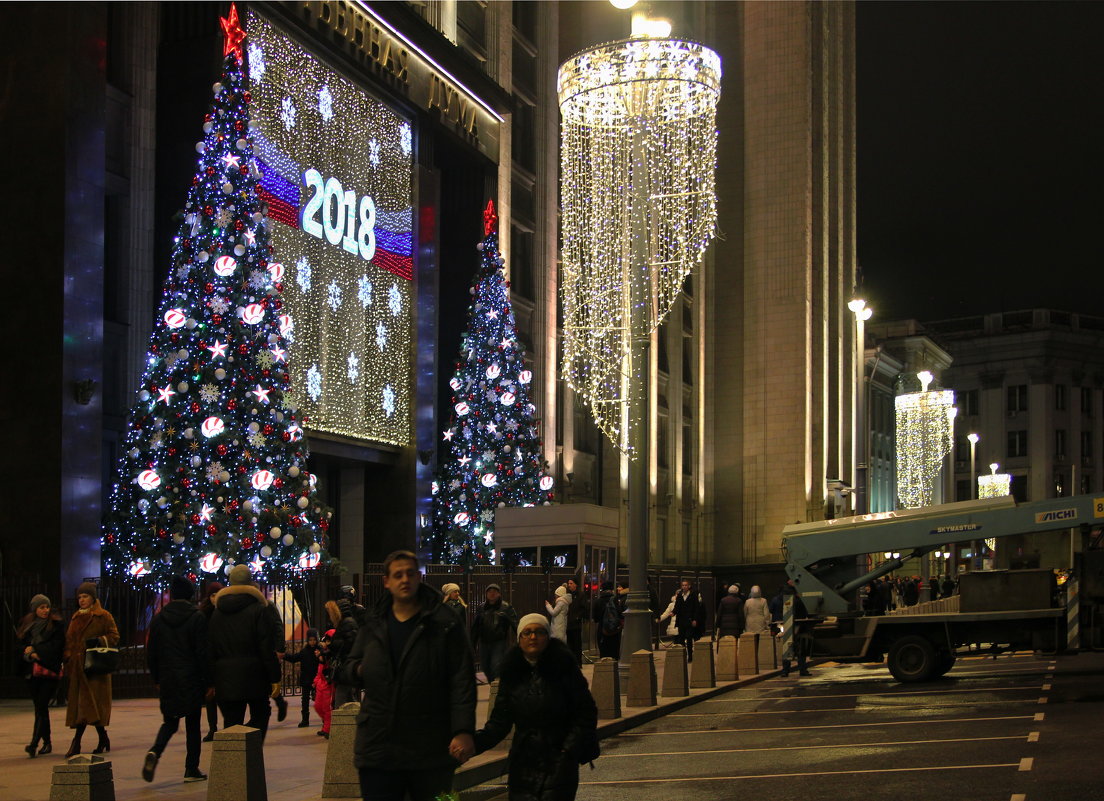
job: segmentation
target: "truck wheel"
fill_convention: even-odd
[[[923,636],[909,635],[896,640],[890,647],[887,658],[889,670],[896,679],[903,683],[923,681],[937,674],[938,656],[932,642]]]

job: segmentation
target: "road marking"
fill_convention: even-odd
[[[1027,798],[1026,794],[1018,793],[1011,796],[1010,801],[1026,801]]]
[[[1044,683],[1041,688],[1043,691],[1047,691],[1051,690],[1052,685],[1049,683]]]
[[[919,744],[937,744],[961,742],[983,742],[1005,740],[1022,740],[1022,734],[989,737],[936,739],[840,744],[830,744],[768,747],[702,750],[682,751],[630,753],[622,754],[603,753],[602,757],[621,758],[628,758],[681,755],[739,753],[802,750],[879,747],[895,747]]]
[[[1053,679],[1053,673],[1048,673],[1044,676],[1044,680],[1049,680]]]
[[[764,696],[749,698],[708,699],[701,703],[713,704],[718,703],[786,700],[805,700],[810,699],[858,697],[873,696],[884,697],[972,693],[994,692],[1001,691],[1025,691],[1039,689],[1049,689],[1045,686],[1025,685],[1026,686],[992,687],[965,689],[955,689],[926,691],[880,692],[814,695],[802,696]]]
[[[1039,742],[1040,732],[1037,731],[1028,733],[1027,742]]]
[[[878,712],[893,711],[902,707],[896,706],[866,706],[864,707],[830,708],[768,710],[758,710],[742,712],[734,711],[698,713],[671,713],[665,717],[700,717],[787,714],[795,714],[829,712]],[[1002,700],[979,701],[945,704],[925,704],[924,709],[939,708],[956,708],[986,705],[999,705],[1006,706],[1016,701]],[[1046,703],[1046,698],[1040,698],[1038,703]],[[802,700],[814,700],[810,697]]]
[[[1035,713],[1033,720],[1035,722],[1040,722],[1044,721],[1045,717],[1045,713]]]
[[[1033,757],[1028,757],[1021,759],[1018,770],[1021,772],[1024,772],[1032,770],[1033,764]]]
[[[1039,697],[1038,702],[1040,704],[1046,704],[1048,701],[1047,697],[1043,696],[1044,697]]]
[[[616,735],[620,737],[670,736],[674,735],[736,733],[745,732],[787,731],[851,728],[867,728],[883,726],[916,726],[918,722],[915,718],[910,720],[896,721],[815,725],[805,726],[792,726],[719,729],[653,732],[641,732],[634,730]],[[984,722],[1014,720],[1032,720],[1031,716],[1005,716],[943,719],[923,721],[925,727],[938,723],[957,724],[968,722]],[[1035,720],[1042,719],[1036,716]]]
[[[905,772],[939,771],[961,769],[985,769],[1018,767],[1020,763],[993,763],[991,764],[953,765],[891,768],[881,769],[863,769],[843,771],[825,771],[723,776],[695,777],[672,777],[637,779],[623,779],[600,781],[580,782],[580,786],[660,783],[730,781],[750,779],[789,778],[817,776],[868,774],[879,774]]]

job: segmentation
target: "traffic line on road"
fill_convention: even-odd
[[[882,774],[902,772],[920,772],[979,769],[1016,768],[1022,763],[990,763],[986,764],[904,767],[877,769],[862,769],[843,771],[821,771],[701,777],[669,777],[638,779],[623,779],[600,781],[580,781],[580,786],[661,783],[731,781],[753,779],[787,778],[822,776],[847,776],[859,774]]]
[[[1043,696],[1038,698],[1038,704],[1047,704],[1048,700],[1047,696]]]
[[[869,728],[881,726],[916,726],[918,722],[915,718],[901,721],[882,721],[858,723],[828,724],[801,726],[792,726],[712,729],[679,731],[649,732],[641,732],[636,730],[620,733],[617,737],[649,737],[658,736],[715,734],[749,732],[812,730],[848,728]],[[929,720],[922,721],[925,727],[940,723],[953,724],[972,722],[985,722],[1019,720],[1040,720],[1041,718],[1028,715],[1021,716],[1002,716]]]
[[[1016,793],[1011,796],[1010,801],[1026,801],[1027,797],[1026,794]]]
[[[1035,722],[1040,722],[1044,721],[1045,717],[1045,713],[1035,713],[1033,720]]]
[[[1044,683],[1041,688],[1043,691],[1047,691],[1051,690],[1052,685],[1049,683]]]
[[[1036,731],[1028,733],[1027,742],[1039,742],[1040,732]]]
[[[1032,770],[1034,758],[1029,757],[1021,759],[1018,770],[1021,772],[1029,771]]]
[[[771,710],[757,710],[742,712],[735,711],[692,713],[671,713],[666,717],[703,717],[784,714],[794,714],[832,712],[880,712],[891,711],[902,708],[898,706],[867,706],[863,707],[829,708],[795,709]],[[992,701],[975,701],[959,703],[939,704],[925,704],[923,709],[940,708],[960,708],[966,706],[996,705],[1007,706],[1018,702],[1006,700],[994,700]],[[1046,698],[1040,698],[1038,703],[1046,703]],[[814,697],[806,697],[805,700],[812,700]],[[1026,699],[1020,703],[1027,703]]]
[[[975,693],[1006,691],[1032,691],[1037,689],[1048,690],[1048,686],[1025,685],[1025,686],[991,687],[967,689],[954,689],[923,691],[881,692],[805,695],[799,696],[767,696],[724,699],[720,698],[708,699],[700,703],[709,704],[739,702],[818,699],[874,696],[883,697]]]
[[[616,758],[633,758],[644,757],[707,754],[722,754],[779,751],[810,750],[853,748],[884,747],[895,747],[920,744],[933,744],[979,742],[1007,740],[1024,740],[1023,735],[1004,735],[1002,736],[966,738],[933,739],[839,744],[829,744],[743,748],[682,751],[603,754],[603,757]]]

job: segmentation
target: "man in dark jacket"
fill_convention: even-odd
[[[797,662],[798,671],[800,676],[807,676],[812,675],[807,668],[807,660],[812,650],[812,630],[816,624],[815,620],[809,618],[809,614],[800,593],[796,589],[791,578],[783,590],[787,599],[792,598],[793,630],[793,654]],[[781,676],[785,677],[789,675],[791,661],[783,658],[781,662],[782,667]]]
[[[599,596],[594,600],[591,611],[592,619],[596,625],[596,638],[600,657],[618,659],[620,650],[623,622],[623,613],[612,582],[604,582],[601,587]],[[612,603],[617,614],[606,615],[607,606]]]
[[[472,644],[479,649],[481,667],[488,683],[498,678],[499,666],[506,651],[516,640],[517,613],[510,604],[503,600],[500,585],[491,583],[486,590],[485,603],[476,615],[472,629]]]
[[[279,692],[280,668],[273,639],[273,628],[264,595],[251,583],[251,574],[248,565],[238,564],[229,573],[229,586],[219,592],[215,599],[209,634],[210,651],[213,667],[216,699],[226,727],[243,724],[246,706],[251,714],[247,725],[266,733],[270,715],[269,698]]]
[[[674,598],[674,614],[678,635],[675,640],[676,644],[683,645],[686,649],[688,663],[693,657],[693,643],[701,635],[705,625],[706,608],[700,593],[692,589],[691,582],[685,579],[681,581],[680,588]]]
[[[207,639],[208,630],[206,618],[193,602],[196,587],[185,577],[173,577],[170,589],[170,601],[151,622],[147,646],[147,662],[153,682],[158,689],[163,723],[150,750],[143,761],[142,776],[145,781],[152,782],[159,759],[173,734],[178,730],[180,719],[184,718],[186,735],[185,782],[201,781],[207,778],[199,769],[201,742],[201,717],[207,690],[212,686]]]
[[[433,801],[437,796],[450,791],[454,770],[474,753],[475,710],[476,698],[473,653],[456,615],[442,604],[442,596],[436,589],[422,583],[416,555],[407,551],[396,551],[384,561],[385,597],[367,611],[352,651],[342,670],[344,680],[364,688],[354,747],[354,762],[358,769],[364,801],[402,801],[407,792],[414,801]]]
[[[567,645],[574,657],[577,665],[582,665],[582,623],[586,616],[587,606],[577,583],[574,579],[569,578],[564,585],[571,598],[567,613],[566,640]]]

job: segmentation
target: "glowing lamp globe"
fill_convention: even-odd
[[[184,326],[187,318],[185,313],[180,309],[174,308],[166,311],[163,318],[166,324],[169,328],[176,329],[180,328]]]
[[[244,323],[251,324],[256,324],[262,321],[264,314],[264,307],[260,304],[249,304],[243,311],[242,318]]]
[[[465,402],[459,402],[454,407],[457,414],[461,416],[466,416],[470,411],[469,405]]]
[[[237,267],[237,262],[233,257],[224,255],[218,258],[214,264],[214,270],[216,274],[221,277],[225,277],[233,274]]]
[[[497,477],[495,473],[486,473],[481,477],[481,481],[482,485],[489,488],[494,487],[497,483]]]
[[[543,476],[539,482],[539,486],[541,490],[546,491],[551,490],[554,484],[554,479],[550,476]]]
[[[137,481],[141,489],[148,491],[155,489],[161,485],[161,477],[153,470],[146,470],[139,474]]]
[[[251,482],[253,488],[259,490],[265,490],[270,487],[274,479],[273,474],[267,470],[259,470],[252,475]]]
[[[134,561],[128,568],[129,575],[133,577],[139,577],[147,575],[151,572],[147,563],[139,561]]]
[[[284,276],[285,270],[283,265],[279,263],[271,263],[268,267],[269,274],[273,282],[281,282]]]
[[[199,567],[202,572],[209,573],[216,573],[223,566],[223,559],[212,552],[203,556],[199,562]]]
[[[514,404],[516,400],[514,393],[506,392],[501,397],[500,402],[505,406],[510,406]]]
[[[321,558],[320,553],[314,552],[316,553],[305,553],[300,556],[298,562],[299,568],[303,570],[308,570],[317,567]]]
[[[201,425],[201,432],[205,437],[210,438],[221,434],[225,428],[224,422],[218,417],[213,416],[205,419]]]
[[[532,372],[529,370],[522,370],[519,375],[519,381],[523,384],[529,384],[532,379]]]
[[[488,379],[494,379],[498,378],[501,373],[501,369],[498,364],[492,364],[486,368],[486,375]]]
[[[455,524],[459,526],[465,526],[469,523],[470,519],[469,515],[465,512],[461,512],[456,514],[453,519]]]

